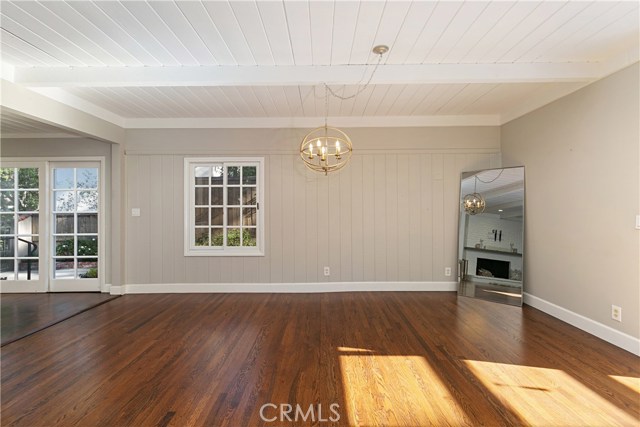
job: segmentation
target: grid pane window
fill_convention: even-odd
[[[215,161],[205,162],[198,159],[190,159],[185,162],[188,172],[188,183],[190,195],[188,217],[190,221],[189,240],[185,242],[187,255],[223,255],[227,253],[238,255],[244,253],[261,255],[257,251],[259,244],[260,211],[259,206],[260,187],[259,176],[261,161]]]
[[[40,195],[39,191],[40,173],[39,168],[28,167],[24,168],[0,168],[0,280],[39,280],[39,261]]]
[[[74,168],[70,167],[53,168],[52,186],[53,206],[52,220],[53,228],[52,250],[53,262],[53,279],[94,279],[98,277],[99,241],[98,237],[99,205],[99,171],[97,167]]]

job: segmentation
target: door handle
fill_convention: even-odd
[[[464,280],[467,274],[468,262],[468,260],[464,259],[460,259],[458,262],[458,277],[460,281]]]

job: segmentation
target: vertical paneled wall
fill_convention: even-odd
[[[472,148],[467,151],[458,149],[361,150],[353,156],[349,166],[337,173],[326,176],[306,170],[298,155],[271,149],[265,153],[265,217],[266,257],[185,257],[183,253],[184,203],[183,162],[185,155],[221,155],[220,151],[203,152],[186,149],[186,154],[166,153],[169,149],[130,150],[126,157],[127,175],[127,284],[183,283],[309,283],[331,281],[337,282],[450,281],[456,278],[444,276],[444,267],[456,267],[459,178],[461,171],[499,166],[500,157],[495,148]],[[130,217],[130,208],[141,208],[141,217]],[[260,148],[250,152],[232,153],[236,155],[260,155]],[[323,276],[324,266],[330,266],[331,276]]]

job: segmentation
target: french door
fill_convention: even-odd
[[[100,249],[101,237],[99,232],[101,199],[100,184],[100,164],[96,162],[57,162],[50,165],[51,233],[51,277],[49,289],[53,291],[99,291],[101,287]]]
[[[0,290],[4,292],[29,292],[100,291],[103,283],[103,218],[102,161],[74,161],[66,162],[2,163],[0,170],[0,199],[1,203],[0,252],[1,257]]]
[[[41,196],[45,192],[45,164],[38,162],[21,162],[9,164],[2,162],[0,170],[0,291],[5,292],[45,292],[47,286],[46,267],[47,247],[43,243],[43,237],[47,236],[46,218],[42,218],[41,212],[45,211],[45,202]]]

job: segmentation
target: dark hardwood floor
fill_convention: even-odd
[[[271,426],[334,425],[387,426],[502,425],[583,426],[638,425],[640,417],[640,362],[639,358],[531,308],[521,308],[456,297],[455,293],[383,293],[284,294],[126,295],[1,348],[2,426]],[[297,404],[300,409],[296,422],[279,415],[279,408],[294,421]]]
[[[113,295],[98,293],[31,293],[29,294],[1,294],[0,299],[0,312],[1,316],[0,331],[0,345],[4,345],[29,335],[98,305],[118,297]]]

